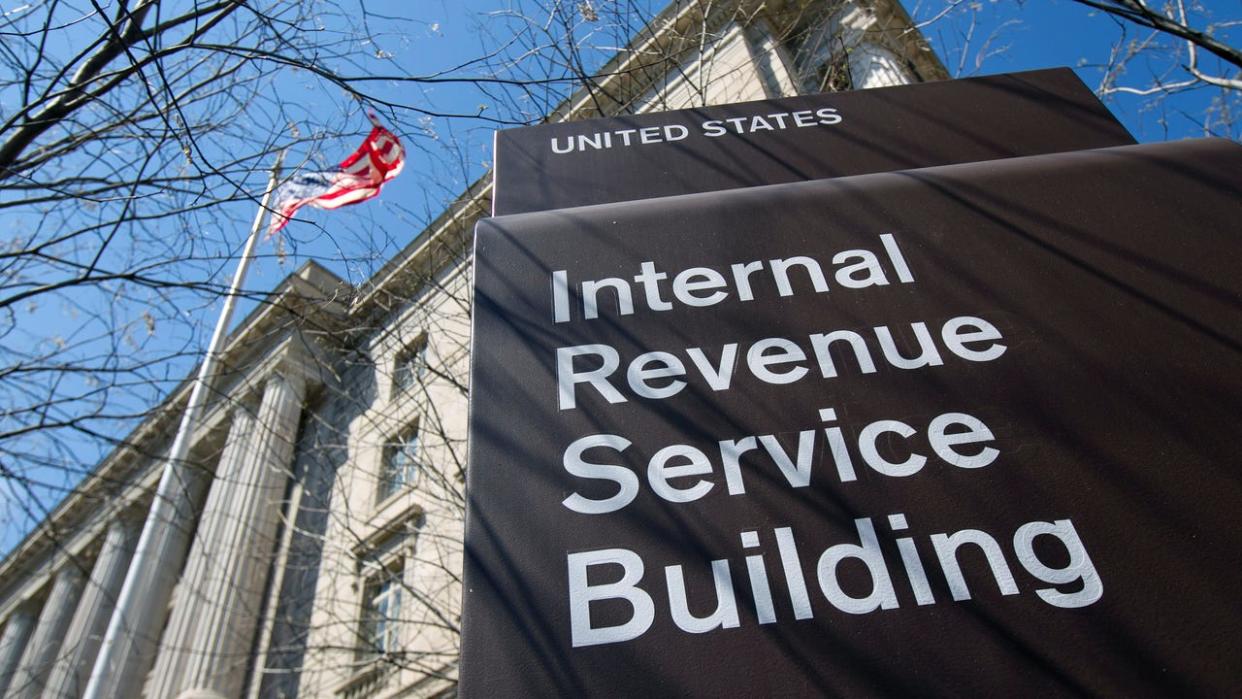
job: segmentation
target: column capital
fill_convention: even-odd
[[[283,381],[296,395],[300,401],[312,380],[308,375],[304,367],[299,364],[290,362],[282,362],[269,373],[265,380],[264,387],[265,392],[274,380]]]
[[[302,396],[309,388],[322,384],[322,373],[321,358],[314,354],[301,343],[291,342],[282,347],[277,360],[269,370],[267,380],[276,375],[280,376],[286,381]]]

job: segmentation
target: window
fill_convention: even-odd
[[[409,579],[412,573],[418,533],[424,522],[422,508],[410,502],[406,508],[373,528],[352,547],[351,552],[356,561],[356,576],[353,589],[358,595],[352,629],[356,632],[354,644],[355,672],[336,689],[337,696],[352,699],[377,695],[385,691],[394,670],[399,665],[393,662],[405,654],[410,628],[408,618],[416,600],[410,593]]]
[[[415,482],[419,473],[420,465],[418,459],[418,437],[417,424],[403,432],[384,446],[377,498],[377,502],[384,500],[397,492],[402,488]]]
[[[427,349],[428,345],[426,335],[422,334],[398,353],[394,368],[392,390],[392,396],[395,398],[408,391],[418,382],[424,379],[427,372]]]
[[[400,622],[403,593],[402,571],[399,565],[394,569],[385,568],[380,574],[366,580],[363,593],[363,606],[359,633],[360,643],[360,655],[366,660],[400,651]]]
[[[853,89],[853,79],[848,54],[841,52],[817,68],[814,75],[815,87],[815,92],[841,92]]]
[[[847,91],[856,87],[850,59],[851,47],[857,41],[857,31],[843,22],[842,13],[835,10],[832,16],[820,15],[810,17],[792,33],[788,45],[793,57],[793,68],[804,92],[812,93]]]

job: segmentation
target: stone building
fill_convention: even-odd
[[[489,210],[489,181],[484,177],[364,285],[352,288],[319,265],[309,263],[283,281],[231,335],[209,405],[192,437],[189,472],[170,505],[172,555],[159,563],[163,584],[134,591],[151,611],[134,618],[111,618],[191,386],[189,379],[0,563],[0,695],[74,699],[90,688],[100,697],[332,697],[453,696],[456,687],[470,322],[469,275],[472,225]],[[948,77],[893,0],[730,0],[708,4],[678,0],[605,67],[594,84],[559,106],[548,119],[565,120],[921,81]]]

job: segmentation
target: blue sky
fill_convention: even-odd
[[[1068,0],[1030,0],[1023,2],[982,0],[974,3],[963,3],[962,10],[925,29],[925,34],[951,72],[962,66],[961,75],[998,73],[1059,66],[1071,66],[1091,89],[1098,88],[1111,49],[1121,35],[1121,25],[1105,15]],[[1167,102],[1128,95],[1105,98],[1106,104],[1140,141],[1145,142],[1211,135],[1203,131],[1201,117],[1210,100],[1221,92],[1210,89],[1179,93]],[[1135,87],[1151,86],[1153,75],[1165,75],[1170,66],[1159,51],[1149,51],[1143,61],[1136,61],[1120,84]],[[1189,5],[1199,8],[1198,17],[1212,17],[1217,21],[1242,19],[1242,3],[1237,0],[1209,0]],[[940,0],[903,0],[905,6],[918,20],[933,16],[945,4]],[[970,5],[977,7],[978,23],[967,51],[960,50],[970,25],[965,18]],[[1143,40],[1151,33],[1131,25],[1125,27],[1127,40]],[[1217,35],[1230,39],[1236,47],[1242,28],[1232,27]],[[1209,68],[1217,64],[1201,54],[1202,67]],[[980,66],[975,63],[981,52],[987,56]],[[1167,47],[1175,43],[1166,39],[1156,43]]]

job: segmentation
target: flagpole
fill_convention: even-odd
[[[284,154],[281,150],[273,164],[268,181],[203,360],[200,366],[182,419],[164,466],[163,472],[88,683],[83,699],[106,699],[129,694],[129,689],[119,683],[127,683],[125,662],[141,634],[150,634],[152,645],[159,632],[181,561],[172,535],[176,527],[187,523],[178,521],[178,511],[190,503],[181,501],[187,496],[187,484],[192,482],[187,459],[192,434],[210,394],[210,389],[240,291],[251,262],[273,191],[278,181]]]

